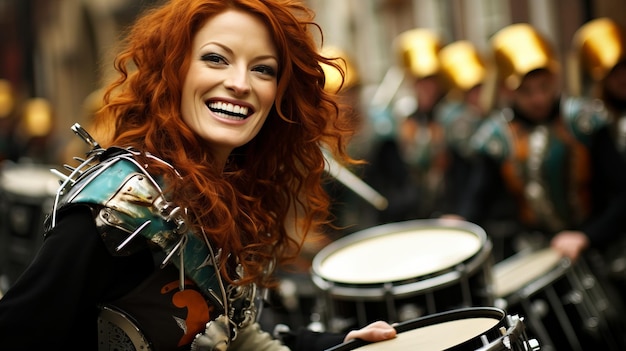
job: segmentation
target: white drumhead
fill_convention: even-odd
[[[451,321],[441,323],[423,327],[397,334],[396,338],[380,342],[370,344],[354,349],[361,351],[410,350],[431,351],[439,351],[447,349],[472,339],[481,335],[498,324],[499,320],[491,318],[479,317],[481,318],[470,318]]]
[[[34,197],[47,197],[55,194],[59,186],[59,178],[51,173],[50,169],[39,165],[17,165],[0,169],[1,183],[2,189],[10,193]]]
[[[535,252],[519,254],[511,257],[494,265],[492,270],[493,276],[494,293],[496,297],[505,297],[527,285],[527,284],[551,271],[560,261],[562,257],[558,252],[550,248],[546,248]]]
[[[480,250],[482,244],[480,238],[474,233],[453,228],[426,228],[424,229],[412,229],[366,238],[341,248],[330,254],[322,260],[317,273],[324,278],[336,282],[362,284],[400,281],[430,274],[452,267],[470,258]]]

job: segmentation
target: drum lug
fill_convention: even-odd
[[[531,310],[533,314],[540,318],[542,318],[546,316],[550,311],[550,309],[549,305],[545,300],[541,299],[536,299],[538,300],[533,301],[531,305]]]
[[[530,339],[527,343],[527,351],[538,351],[540,350],[540,346],[538,340],[534,339]]]
[[[424,315],[424,309],[413,303],[406,303],[401,306],[398,310],[398,315],[399,321],[405,321],[415,319],[420,317]]]
[[[508,302],[506,299],[502,298],[496,298],[494,301],[494,305],[495,307],[503,310],[507,310],[508,308]]]
[[[596,317],[590,317],[586,319],[584,324],[586,329],[591,330],[595,330],[598,328],[599,324],[600,323],[598,318]]]
[[[589,275],[585,275],[581,281],[582,284],[585,289],[589,290],[595,287],[596,283],[595,279],[593,276]]]
[[[584,299],[583,293],[581,291],[577,290],[572,290],[567,294],[565,295],[565,299],[564,299],[566,303],[570,303],[574,305],[577,305],[582,303]]]

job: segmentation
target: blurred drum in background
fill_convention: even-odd
[[[43,240],[43,224],[45,217],[52,208],[55,193],[59,185],[59,178],[51,173],[50,166],[35,164],[27,164],[4,162],[0,170],[0,291],[6,291],[15,281],[35,256]]]
[[[339,332],[354,327],[361,327],[375,320],[383,320],[394,323],[417,318],[426,315],[462,307],[481,306],[493,306],[491,287],[491,244],[482,228],[467,221],[440,220],[416,220],[385,224],[354,233],[335,241],[320,251],[313,259],[312,274],[313,282],[323,293],[320,299],[322,318],[327,330]]]
[[[394,326],[398,333],[396,338],[378,343],[368,343],[361,340],[353,340],[332,348],[326,351],[337,351],[360,350],[364,351],[401,350],[439,351],[444,350],[454,350],[458,351],[467,350],[504,351],[510,350],[519,351],[530,351],[539,350],[539,342],[534,339],[528,339],[526,335],[523,320],[520,316],[505,315],[505,311],[495,308],[482,308],[474,307],[447,311],[405,322],[400,323]]]
[[[550,248],[537,250],[523,251],[503,261],[496,263],[493,268],[493,283],[496,306],[505,310],[509,313],[520,313],[525,315],[529,334],[537,337],[541,342],[542,350],[588,350],[592,349],[613,350],[623,350],[625,330],[621,322],[623,310],[619,299],[616,300],[600,279],[591,272],[584,257],[573,263]]]

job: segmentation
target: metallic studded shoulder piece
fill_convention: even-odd
[[[107,150],[112,156],[101,154],[99,161],[93,164],[80,166],[81,173],[68,177],[59,190],[52,213],[51,226],[55,226],[58,211],[71,204],[85,204],[96,205],[95,219],[102,237],[112,254],[124,254],[124,249],[139,232],[151,233],[150,238],[163,248],[176,245],[185,229],[183,218],[178,216],[180,209],[165,200],[159,183],[139,165],[133,156],[131,150]]]

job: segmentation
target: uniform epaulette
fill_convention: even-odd
[[[564,99],[561,107],[561,111],[564,123],[567,127],[578,140],[586,144],[589,142],[591,136],[600,129],[608,125],[609,121],[609,117],[608,112],[601,100],[595,99],[591,99],[580,97],[569,97]]]
[[[495,112],[484,120],[473,136],[470,142],[471,148],[477,153],[487,155],[496,160],[501,161],[509,154],[511,146],[510,143],[509,128],[508,124],[512,117],[510,109],[503,109],[505,110]]]

